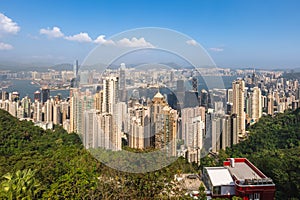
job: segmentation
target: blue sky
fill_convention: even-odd
[[[65,0],[61,1],[51,0],[34,1],[30,0],[23,1],[7,0],[0,0],[0,62],[5,63],[14,62],[25,63],[56,63],[71,62],[76,59],[82,60],[96,45],[95,41],[100,34],[107,36],[99,39],[97,44],[109,41],[109,37],[126,30],[142,27],[160,27],[172,29],[183,33],[194,39],[206,49],[217,65],[227,67],[286,68],[300,67],[300,11],[300,1],[296,0],[277,1],[273,0],[183,0],[179,1],[131,0],[83,1]],[[139,36],[137,43],[144,43]],[[131,38],[127,38],[132,42]],[[147,38],[143,38],[147,42]]]

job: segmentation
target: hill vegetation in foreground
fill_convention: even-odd
[[[43,130],[26,121],[21,121],[11,116],[6,112],[0,109],[0,199],[182,199],[186,199],[185,192],[175,186],[173,180],[176,173],[199,173],[197,165],[189,164],[181,157],[167,167],[148,173],[128,173],[112,169],[98,161],[83,147],[80,139],[77,134],[68,134],[59,125],[53,130]],[[208,156],[202,159],[201,167],[206,166],[219,166],[227,157],[246,157],[275,182],[277,191],[275,199],[300,199],[300,108],[294,112],[290,111],[273,117],[268,116],[264,117],[257,123],[249,128],[249,139],[220,152],[217,157]],[[105,157],[116,156],[112,154]]]
[[[77,134],[69,134],[58,125],[54,130],[44,130],[27,121],[20,121],[1,109],[0,112],[0,182],[1,186],[0,191],[0,199],[171,199],[177,199],[185,196],[185,191],[181,191],[173,183],[175,173],[182,173],[186,172],[193,173],[197,172],[195,165],[188,164],[184,159],[180,158],[170,165],[159,170],[147,173],[128,173],[112,169],[101,163],[97,160],[83,147],[80,139]]]

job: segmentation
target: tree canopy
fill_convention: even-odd
[[[186,162],[182,157],[178,159],[170,165],[159,170],[146,173],[128,173],[112,169],[100,162],[91,155],[89,151],[84,148],[80,139],[77,134],[69,134],[60,126],[56,126],[54,130],[44,130],[38,127],[34,126],[32,122],[25,121],[21,121],[9,115],[6,111],[0,110],[0,195],[0,199],[141,199],[167,199],[190,198],[184,195],[185,191],[178,190],[173,182],[175,173],[190,172],[197,173],[197,166]],[[108,156],[116,156],[112,151]]]
[[[279,114],[274,117],[268,116],[262,117],[259,122],[249,127],[249,135],[248,139],[230,148],[226,148],[226,152],[220,152],[219,156],[224,157],[246,157],[264,173],[269,177],[272,178],[276,185],[276,199],[291,199],[300,197],[300,109],[293,111],[287,111],[284,113]]]

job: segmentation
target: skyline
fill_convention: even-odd
[[[41,63],[48,64],[71,63],[77,58],[81,63],[89,52],[99,44],[110,45],[119,45],[123,47],[151,47],[155,46],[147,37],[139,36],[120,39],[116,41],[108,39],[115,35],[126,30],[144,27],[158,27],[175,30],[192,38],[190,45],[193,45],[193,40],[197,41],[209,54],[215,62],[217,66],[224,67],[243,68],[247,67],[275,69],[294,68],[300,67],[297,52],[300,52],[300,41],[298,37],[300,29],[297,25],[300,21],[300,16],[297,12],[300,2],[291,0],[288,4],[281,1],[221,1],[179,1],[150,3],[146,1],[139,1],[132,0],[124,2],[114,1],[81,2],[62,1],[1,1],[0,16],[0,64],[18,64]]]

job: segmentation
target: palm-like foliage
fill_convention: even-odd
[[[40,183],[39,185],[38,181],[34,177],[36,172],[35,170],[27,169],[23,170],[19,170],[13,174],[9,173],[3,175],[4,180],[1,183],[1,193],[0,197],[2,198],[11,200],[16,199],[20,199],[24,200],[28,199],[34,199],[38,195]]]

